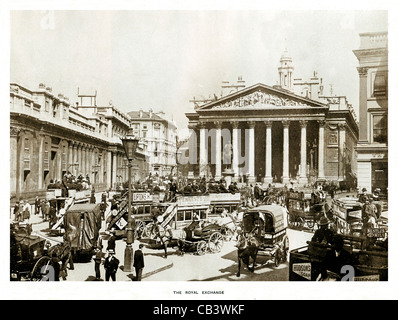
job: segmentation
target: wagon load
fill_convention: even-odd
[[[99,204],[93,204],[85,203],[83,204],[75,204],[67,211],[64,217],[64,229],[65,227],[64,241],[69,242],[72,250],[84,253],[89,253],[97,246],[97,242],[99,239],[99,231],[101,227],[101,213]]]

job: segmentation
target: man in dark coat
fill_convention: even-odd
[[[116,281],[116,274],[118,267],[119,264],[119,260],[114,256],[114,252],[113,250],[109,250],[109,254],[104,263],[105,273],[105,280],[108,281],[111,277],[112,281]]]
[[[96,279],[98,282],[101,278],[100,270],[100,266],[103,262],[103,254],[101,250],[101,247],[96,247],[95,250],[95,254],[93,257],[94,262],[95,266],[95,271]]]
[[[312,241],[319,242],[317,243],[332,244],[333,242],[333,238],[335,234],[329,227],[330,222],[328,218],[322,216],[319,222],[318,221],[319,228],[315,233],[313,237],[312,236]]]
[[[113,230],[111,230],[111,235],[109,239],[108,238],[107,246],[106,250],[109,251],[109,250],[113,250],[115,253],[116,240],[115,231]]]
[[[144,256],[142,251],[143,245],[144,244],[140,244],[139,247],[139,249],[135,251],[134,257],[134,261],[133,266],[135,267],[136,275],[135,281],[141,281],[143,269],[144,267]]]

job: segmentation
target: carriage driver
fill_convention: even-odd
[[[330,222],[329,219],[324,216],[322,216],[318,223],[318,224],[320,228],[317,230],[312,238],[312,241],[320,243],[328,244],[332,244],[333,242],[333,238],[335,234],[329,227]]]

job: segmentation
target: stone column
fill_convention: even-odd
[[[76,144],[74,144],[73,149],[73,164],[79,163],[78,162],[78,145]],[[71,167],[73,171],[72,174],[76,176],[77,172],[77,170],[76,166],[72,166],[74,167]]]
[[[19,157],[20,153],[18,149],[18,137],[20,130],[20,128],[14,127],[10,127],[10,193],[15,194],[17,198],[19,195],[18,170],[18,165],[20,164],[20,160]]]
[[[206,147],[207,146],[206,133],[206,129],[204,123],[199,123],[198,128],[199,126],[200,132],[200,150],[199,155],[200,153],[199,164],[199,173],[200,177],[206,176],[207,175],[208,155],[208,151]]]
[[[272,174],[272,121],[265,121],[266,131],[266,146],[265,167],[265,172],[264,183],[268,184],[272,183],[273,179]]]
[[[346,137],[346,129],[345,124],[342,123],[338,125],[339,131],[339,180],[344,180],[345,178],[345,159],[346,153],[345,155]]]
[[[113,152],[112,153],[112,188],[115,188],[117,180],[117,158],[116,151],[115,151]]]
[[[308,121],[302,120],[300,121],[301,133],[301,137],[300,164],[300,169],[299,182],[300,184],[304,184],[308,183],[307,170],[307,150],[306,129]]]
[[[112,153],[113,152],[109,151],[107,153],[107,188],[111,188],[112,186]]]
[[[234,178],[233,180],[237,182],[239,179],[239,153],[238,136],[239,132],[238,125],[239,127],[239,122],[235,121],[233,122],[232,123],[232,169],[234,172]]]
[[[367,88],[368,80],[367,82],[368,71],[368,67],[359,67],[357,68],[359,75],[360,80],[359,89],[359,116],[359,136],[358,143],[368,143],[368,120],[367,103],[367,99],[368,95],[367,92]]]
[[[81,149],[82,155],[82,162],[80,168],[81,168],[80,172],[85,178],[86,172],[86,145],[83,145]]]
[[[216,123],[215,121],[216,133],[216,146],[215,151],[216,155],[215,156],[216,165],[215,178],[216,180],[220,180],[222,176],[222,172],[221,153],[221,132],[222,122],[217,121]]]
[[[250,183],[254,183],[256,182],[255,171],[255,140],[254,131],[255,123],[254,121],[250,121],[248,122],[249,130],[249,157],[248,178],[248,182]]]
[[[289,183],[290,178],[289,177],[289,129],[290,121],[286,120],[282,120],[283,130],[283,170],[282,183],[287,184],[285,183]]]
[[[39,140],[39,145],[38,164],[38,188],[40,191],[43,187],[43,155],[44,149],[43,151],[44,145],[44,134],[40,133],[38,134]]]
[[[324,151],[325,153],[324,146],[325,142],[324,141],[324,134],[325,124],[326,124],[325,120],[320,120],[318,121],[319,127],[319,133],[318,152],[318,179],[325,179],[324,164]]]

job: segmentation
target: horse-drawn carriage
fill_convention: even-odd
[[[55,264],[61,262],[62,266],[59,271],[66,268],[66,264],[69,258],[70,248],[61,243],[52,246],[47,240],[39,236],[32,234],[32,229],[23,225],[17,224],[12,224],[10,231],[10,281],[54,281],[56,276]]]
[[[303,191],[289,191],[287,195],[286,202],[289,213],[288,218],[288,223],[290,228],[295,228],[302,229],[307,228],[312,230],[319,219],[324,213],[324,207],[325,199],[320,191],[305,190]]]
[[[334,251],[336,248],[336,244],[326,244],[309,241],[307,246],[295,249],[290,252],[289,267],[289,281],[388,281],[388,254],[387,247],[379,246],[367,247],[366,243],[367,241],[366,237],[362,237],[343,235],[337,235],[341,240],[340,252],[338,258]]]
[[[273,262],[277,267],[282,262],[286,261],[289,249],[289,240],[286,232],[287,226],[287,211],[284,207],[274,204],[257,207],[250,209],[243,214],[242,224],[240,233],[238,237],[238,258],[239,270],[237,275],[240,275],[241,260],[249,267],[249,258],[253,257],[253,267],[249,270],[253,271],[258,256],[265,257],[266,259],[265,263]]]

